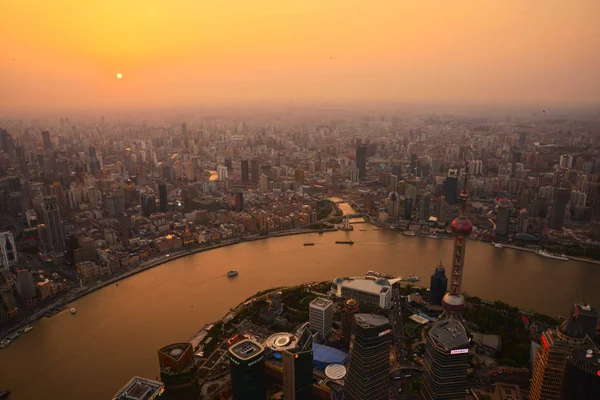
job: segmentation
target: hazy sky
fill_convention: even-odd
[[[166,106],[192,106],[203,102],[284,101],[371,101],[375,100],[546,103],[598,101],[600,89],[600,0],[342,0],[101,0],[0,0],[0,110]],[[120,71],[124,79],[115,78]]]

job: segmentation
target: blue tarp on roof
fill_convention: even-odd
[[[314,364],[317,369],[324,370],[328,365],[333,364],[345,364],[348,359],[348,354],[338,349],[323,345],[319,344],[313,343],[313,356]]]

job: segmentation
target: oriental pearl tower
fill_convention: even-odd
[[[464,308],[464,299],[462,295],[462,282],[465,254],[467,239],[472,231],[473,225],[466,216],[466,207],[469,196],[467,191],[468,175],[468,163],[465,163],[465,170],[464,187],[460,195],[460,207],[459,216],[451,222],[451,230],[454,235],[454,244],[452,256],[452,261],[449,292],[445,295],[442,301],[442,306],[447,317],[453,318],[457,316],[461,317],[461,313]]]
[[[427,333],[426,342],[426,350],[423,365],[424,370],[421,393],[423,398],[427,400],[447,400],[464,399],[467,386],[467,371],[469,364],[469,351],[470,343],[469,332],[462,315],[465,304],[464,298],[461,294],[466,241],[472,230],[472,224],[465,216],[466,206],[468,199],[467,185],[468,179],[468,172],[466,172],[464,189],[460,195],[461,200],[459,217],[452,222],[451,229],[455,237],[452,258],[449,291],[443,298],[442,307],[444,311],[432,325]],[[468,171],[468,162],[465,169]]]

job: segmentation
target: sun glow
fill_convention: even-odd
[[[121,73],[117,73],[116,76],[118,79],[122,79],[123,75]]]

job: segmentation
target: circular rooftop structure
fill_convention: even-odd
[[[343,283],[344,279],[342,278],[338,277],[334,279],[333,284],[338,285],[342,283]]]
[[[452,294],[448,293],[443,297],[442,306],[444,310],[452,312],[459,312],[463,309],[465,304],[463,296],[450,295]]]
[[[265,347],[266,347],[273,351],[278,352],[295,348],[297,343],[297,337],[290,333],[282,332],[271,335],[265,342]]]
[[[577,339],[581,339],[585,338],[586,334],[584,327],[579,322],[575,316],[574,316],[569,319],[564,321],[559,327],[558,330],[563,334],[569,337]]]
[[[346,301],[345,304],[348,307],[353,308],[357,306],[358,306],[358,302],[354,299],[351,298]]]
[[[329,364],[325,369],[325,374],[328,378],[333,380],[337,380],[341,379],[345,377],[347,371],[344,365],[338,364]]]
[[[175,358],[178,358],[183,352],[183,350],[179,348],[176,348],[169,351],[169,355]]]

